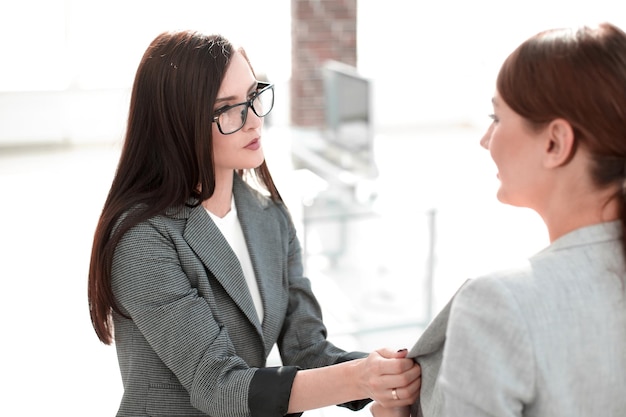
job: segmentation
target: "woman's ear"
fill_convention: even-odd
[[[573,156],[575,152],[575,137],[573,129],[570,123],[564,119],[558,118],[549,123],[546,132],[546,142],[544,160],[544,166],[547,168],[553,168],[566,165]]]

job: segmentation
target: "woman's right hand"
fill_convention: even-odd
[[[369,397],[380,404],[380,406],[388,408],[393,407],[409,406],[415,402],[419,396],[421,381],[421,367],[410,358],[406,358],[407,350],[395,351],[387,348],[383,348],[371,353],[363,361],[361,380]]]

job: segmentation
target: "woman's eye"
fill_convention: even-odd
[[[499,121],[499,120],[495,114],[489,114],[488,117],[495,123]]]
[[[229,105],[226,105],[214,110],[214,114],[220,114],[228,110]]]

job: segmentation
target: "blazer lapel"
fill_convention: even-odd
[[[247,244],[263,304],[264,312],[263,325],[264,333],[269,334],[279,331],[283,317],[274,313],[275,297],[281,293],[282,285],[284,260],[280,258],[282,243],[281,228],[275,217],[267,211],[268,201],[259,197],[256,193],[252,192],[240,177],[236,174],[233,189],[240,222]],[[265,346],[266,354],[274,347],[270,344]],[[271,342],[267,339],[266,344]]]
[[[190,210],[185,230],[183,234],[184,238],[202,262],[238,306],[248,319],[256,328],[258,332],[262,334],[259,320],[241,267],[237,257],[219,229],[201,205]]]

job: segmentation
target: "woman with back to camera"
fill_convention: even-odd
[[[115,342],[124,388],[118,416],[163,415],[278,416],[335,404],[360,409],[371,399],[408,404],[416,399],[419,390],[420,370],[402,351],[345,352],[327,341],[320,308],[303,273],[300,248],[291,219],[275,186],[264,159],[261,131],[264,117],[273,109],[273,85],[258,81],[242,49],[236,49],[222,36],[183,31],[162,33],[149,46],[140,63],[133,86],[126,136],[116,173],[95,233],[89,276],[89,305],[93,325],[100,340],[107,344]],[[266,359],[276,343],[284,366],[266,368]],[[260,193],[245,181],[249,178],[257,181],[268,193]],[[402,400],[393,401],[392,391],[402,394]]]
[[[505,60],[498,75],[493,103],[493,122],[480,142],[494,160],[500,182],[497,198],[503,203],[535,210],[545,223],[551,244],[529,259],[524,267],[501,272],[468,281],[452,300],[440,373],[436,385],[443,405],[435,415],[474,417],[479,416],[622,417],[626,415],[626,172],[626,33],[614,25],[606,23],[597,26],[545,31],[525,41]],[[407,414],[407,408],[386,409],[375,403],[370,410],[377,416]],[[423,380],[424,388],[434,382]]]

